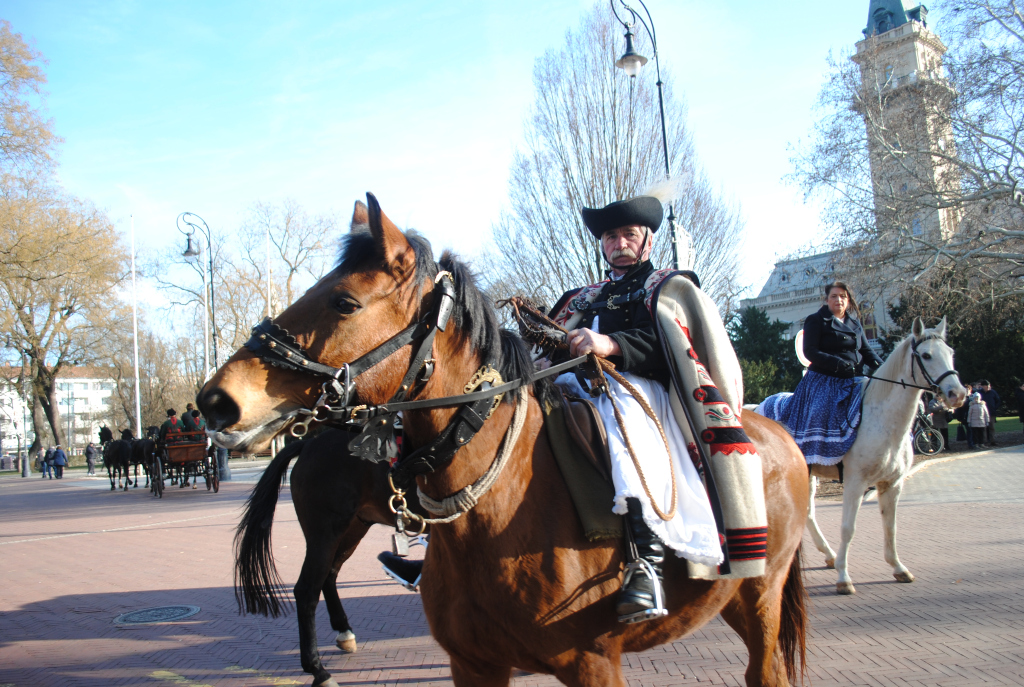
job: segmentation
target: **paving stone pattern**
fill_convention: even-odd
[[[276,619],[238,615],[233,596],[231,539],[249,484],[225,483],[220,493],[169,487],[163,500],[154,500],[142,489],[113,493],[102,482],[74,477],[58,481],[2,477],[0,491],[0,687],[124,685],[232,686],[309,685],[310,679],[300,669],[295,614]],[[807,541],[804,551],[813,614],[808,666],[811,685],[930,685],[1024,685],[1024,552],[1021,525],[1024,520],[1024,486],[1021,451],[1014,451],[930,466],[908,482],[907,505],[900,510],[901,557],[919,579],[913,584],[896,584],[883,560],[878,508],[871,503],[862,510],[850,568],[859,592],[854,598],[834,595],[835,573],[822,567],[822,558]],[[340,575],[340,593],[359,640],[359,653],[345,656],[336,650],[323,603],[317,619],[324,662],[340,684],[353,685],[450,685],[447,657],[429,636],[418,597],[385,580],[373,555],[388,546],[388,530],[375,527]],[[731,630],[718,619],[694,635],[623,660],[629,685],[742,685],[747,652]],[[274,546],[283,579],[296,580],[305,547],[285,488],[275,523]],[[176,603],[200,606],[200,613],[180,622],[132,627],[114,625],[114,617],[133,610]],[[819,519],[833,543],[838,538],[840,503],[820,504]],[[520,674],[512,682],[517,687],[557,685],[549,676]],[[976,492],[991,488],[994,500],[983,501]]]

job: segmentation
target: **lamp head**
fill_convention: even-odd
[[[625,35],[626,41],[626,52],[616,61],[615,66],[625,71],[628,76],[634,79],[643,66],[648,62],[648,58],[636,52],[633,41],[633,34],[628,28]]]
[[[183,257],[189,258],[198,257],[201,253],[201,248],[190,233],[187,236],[187,245],[186,250],[182,253]]]

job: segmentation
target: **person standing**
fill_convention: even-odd
[[[985,436],[989,423],[989,416],[987,406],[983,400],[980,393],[975,392],[971,398],[968,414],[968,422],[974,435],[974,449],[980,449],[984,444]]]
[[[967,401],[960,407],[955,410],[953,414],[954,419],[959,423],[957,436],[957,440],[967,440],[969,450],[974,448],[974,443],[973,434],[969,425],[967,417],[971,400],[973,393],[973,384],[965,384],[966,394]]]
[[[43,473],[42,478],[48,478],[53,479],[53,472],[54,462],[53,458],[54,452],[54,447],[48,447],[43,459]]]
[[[932,399],[928,404],[928,408],[934,429],[940,433],[943,439],[944,450],[949,450],[949,439],[948,428],[949,412],[943,404],[937,399]]]
[[[95,466],[97,451],[95,445],[90,441],[85,450],[85,453],[87,465],[87,475],[94,476],[95,474]]]
[[[63,475],[64,469],[68,464],[68,458],[62,447],[58,443],[53,455],[53,468],[57,479],[62,479]]]
[[[1024,425],[1024,384],[1023,384],[1015,390],[1015,398],[1017,403],[1020,422]]]
[[[1001,407],[1002,403],[1000,396],[992,387],[988,380],[981,380],[980,384],[981,388],[981,397],[987,407],[989,418],[989,423],[986,429],[985,438],[985,442],[990,446],[995,446],[995,432],[996,412]]]

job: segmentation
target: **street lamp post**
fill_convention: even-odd
[[[204,350],[205,352],[210,329],[212,329],[212,336],[214,369],[219,368],[215,307],[213,258],[211,234],[209,227],[201,217],[190,212],[182,212],[177,219],[178,230],[187,236],[187,247],[182,256],[190,258],[198,258],[201,254],[201,247],[197,245],[193,238],[195,231],[200,229],[207,242],[209,277],[208,281],[206,266],[202,267],[204,295]],[[209,365],[208,353],[204,353],[204,383],[211,373]],[[188,226],[188,229],[182,228],[183,224]],[[209,319],[205,316],[209,311]]]
[[[659,109],[666,178],[671,178],[671,172],[667,141],[667,135],[663,91],[663,83],[660,73],[660,63],[654,24],[649,11],[643,0],[636,0],[641,6],[646,16],[646,20],[624,0],[609,0],[615,17],[625,27],[626,51],[616,62],[615,66],[623,70],[632,80],[648,61],[648,57],[636,52],[633,42],[634,35],[632,29],[638,23],[643,26],[651,42],[656,69]],[[693,255],[692,242],[688,232],[684,229],[677,226],[672,202],[670,203],[668,218],[672,251],[673,269],[692,269]],[[678,244],[681,230],[685,253],[684,261],[681,266]],[[616,3],[631,17],[627,20],[620,16]]]

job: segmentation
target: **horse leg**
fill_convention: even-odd
[[[331,677],[322,664],[320,659],[316,633],[316,610],[322,589],[331,569],[330,551],[329,547],[319,546],[315,543],[307,541],[307,551],[299,576],[293,591],[296,603],[300,640],[300,659],[303,670],[313,676],[313,686],[318,687],[336,687],[337,683]]]
[[[108,474],[108,478],[110,481],[112,491],[115,490],[114,477],[114,470],[111,465],[107,465]]]
[[[453,684],[457,687],[509,687],[511,680],[512,668],[508,666],[500,666],[471,662],[456,655],[450,654],[450,666]]]
[[[803,644],[806,619],[799,550],[788,567],[781,568],[770,576],[743,579],[736,593],[721,612],[722,617],[739,635],[748,649],[749,658],[745,678],[747,687],[789,687],[790,669],[796,672],[797,660],[803,660]],[[790,629],[791,645],[789,649],[791,655],[787,656],[785,639],[780,634],[784,625]],[[789,612],[788,621],[782,616]]]
[[[838,574],[837,587],[837,593],[843,595],[854,594],[856,591],[848,571],[848,556],[852,540],[856,530],[856,522],[867,482],[858,476],[848,473],[844,486],[841,539],[835,565]]]
[[[341,568],[354,552],[359,543],[368,531],[369,527],[356,518],[352,518],[350,525],[337,549],[337,555],[322,588],[322,592],[329,615],[332,628],[338,632],[335,642],[339,649],[346,653],[355,653],[357,649],[356,636],[349,622],[338,593],[337,586],[337,577]]]
[[[828,543],[820,529],[815,516],[815,498],[818,481],[818,477],[812,474],[809,479],[809,506],[807,520],[807,528],[817,549],[826,556],[825,564],[827,568],[835,568],[835,563],[836,555]]]
[[[897,504],[902,491],[903,484],[902,479],[893,484],[880,483],[877,488],[878,492],[878,501],[883,523],[885,551],[885,560],[894,568],[894,577],[897,581],[907,583],[913,582],[916,577],[900,562],[896,548],[896,514]]]
[[[614,655],[601,654],[592,652],[578,651],[573,662],[555,668],[555,677],[564,684],[573,687],[626,687],[626,682],[622,673],[620,656],[617,651]]]

